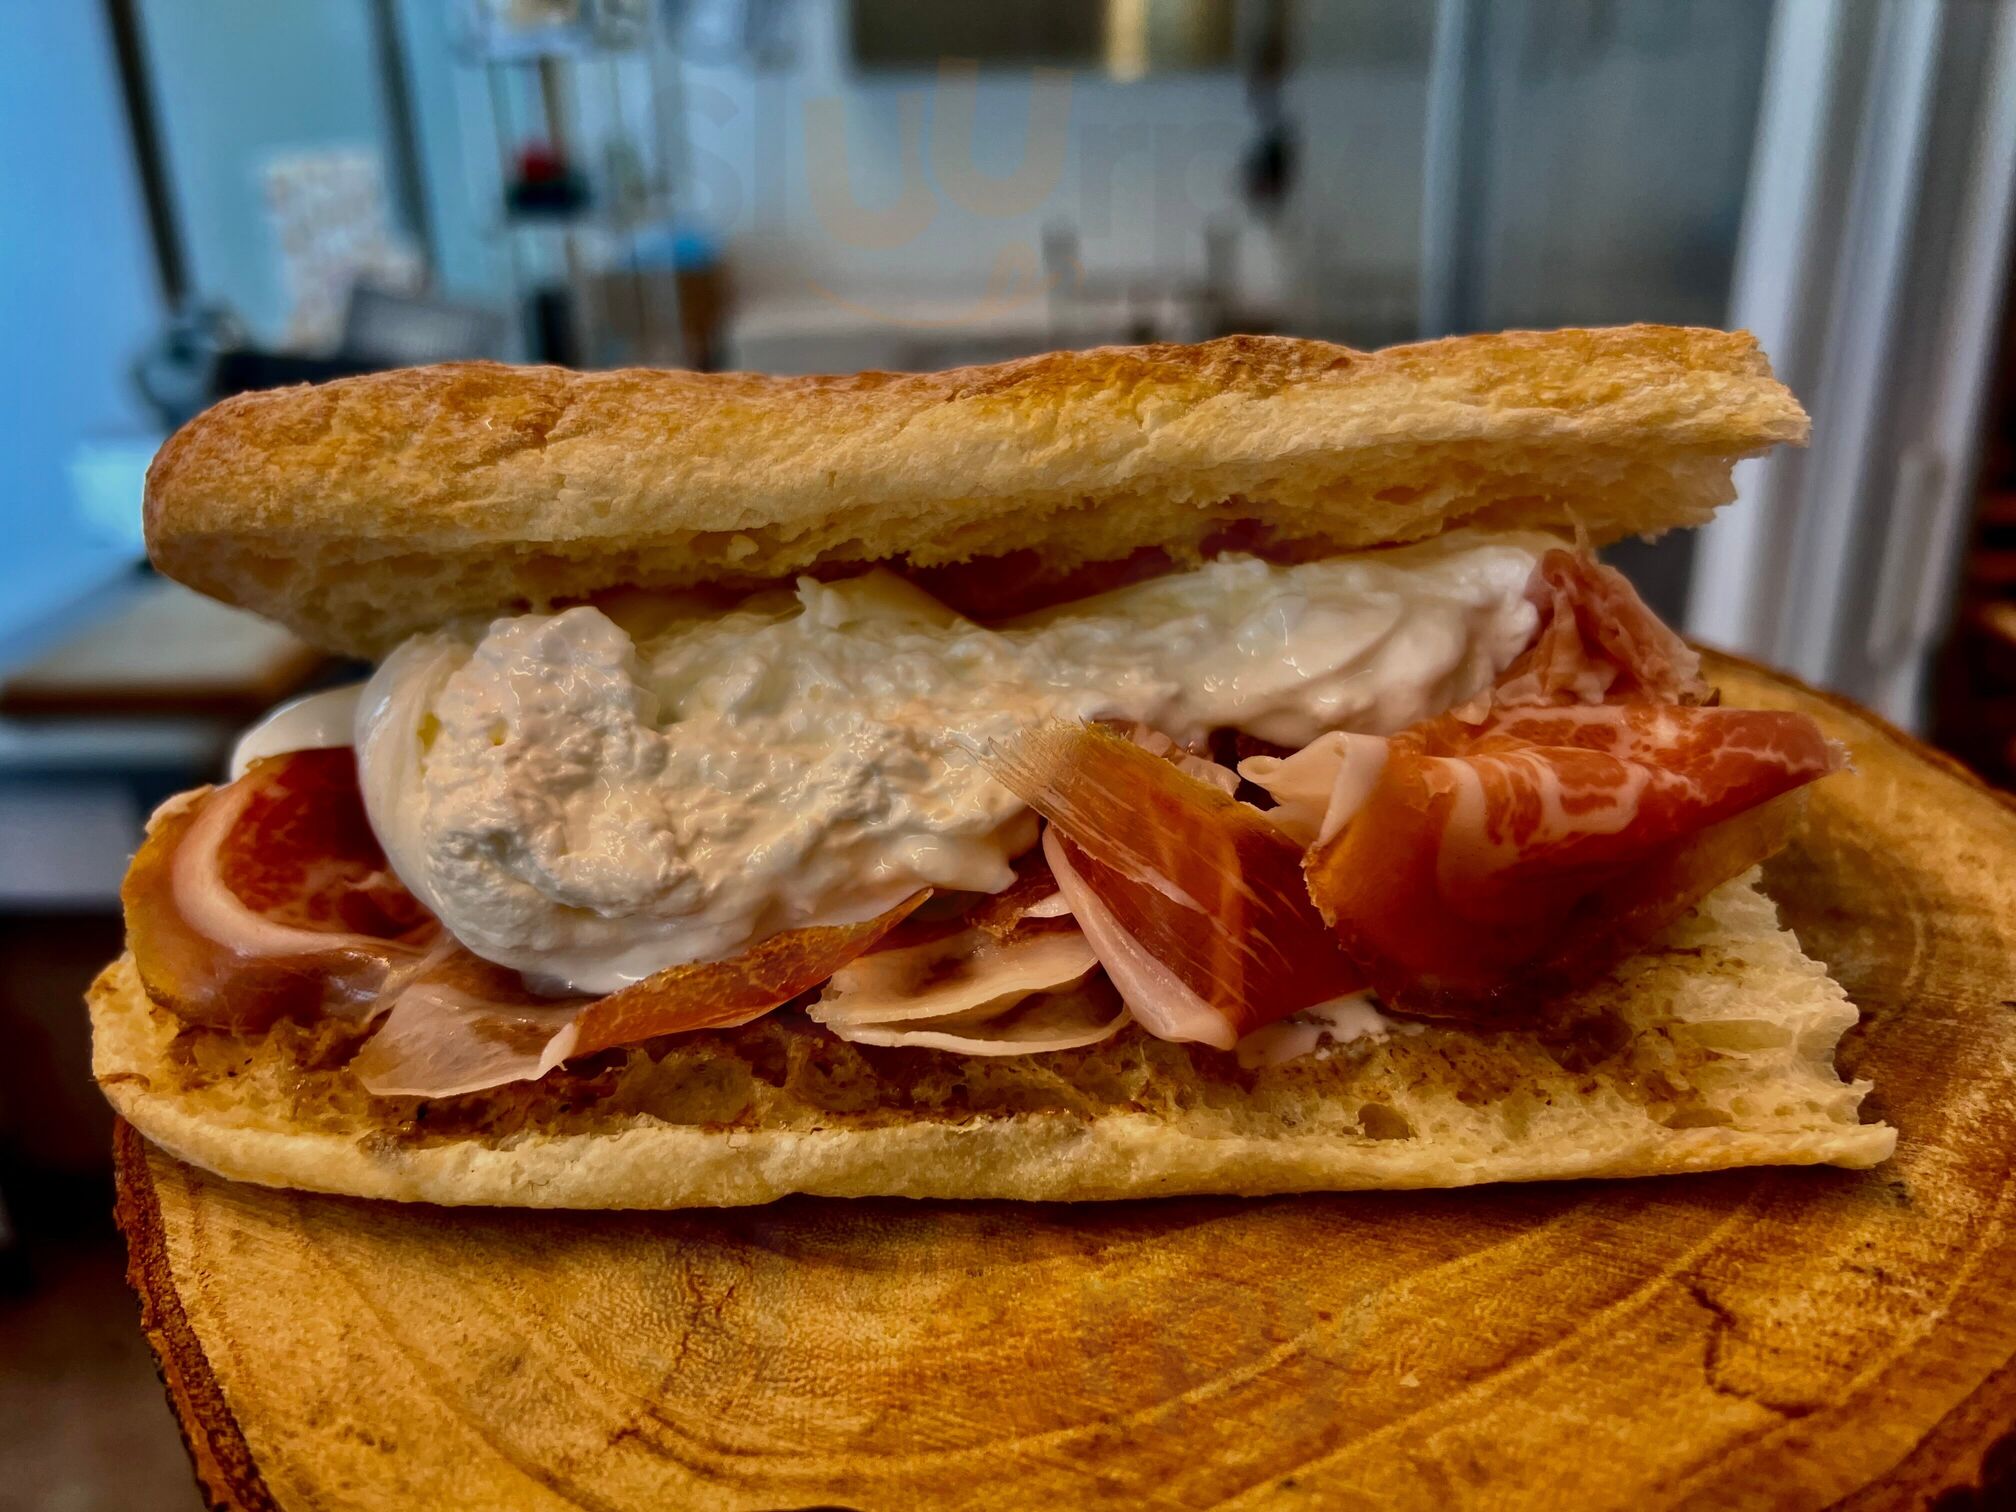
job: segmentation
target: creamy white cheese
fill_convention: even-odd
[[[1361,1040],[1382,1040],[1393,1032],[1418,1033],[1421,1026],[1395,1021],[1382,1014],[1371,994],[1360,992],[1319,1004],[1247,1033],[1234,1046],[1241,1067],[1251,1070],[1277,1066],[1313,1054],[1322,1059],[1330,1045],[1348,1045]]]
[[[396,873],[470,949],[556,988],[606,993],[673,964],[724,957],[780,929],[869,918],[923,886],[995,892],[1013,879],[1008,862],[1034,841],[1034,818],[966,754],[961,742],[998,739],[1045,718],[1138,720],[1187,742],[1223,726],[1296,747],[1330,728],[1386,734],[1482,691],[1533,637],[1537,617],[1523,590],[1547,537],[1457,533],[1425,545],[1291,566],[1235,557],[985,629],[886,572],[761,595],[722,615],[665,599],[519,616],[413,637],[378,669],[357,709],[356,732],[366,807]],[[264,751],[278,738],[253,732],[242,747]]]

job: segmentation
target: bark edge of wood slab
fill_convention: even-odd
[[[1817,792],[1806,833],[1766,879],[1787,920],[1864,1009],[1839,1052],[1844,1072],[1877,1081],[1866,1112],[1901,1129],[1898,1157],[1870,1172],[1771,1168],[1636,1181],[1265,1199],[1189,1199],[1061,1206],[789,1200],[766,1208],[653,1214],[445,1211],[236,1186],[180,1165],[120,1126],[118,1212],[146,1330],[204,1491],[217,1507],[910,1507],[1212,1505],[1984,1508],[2016,1502],[2016,805],[1865,711],[1742,661],[1712,659],[1732,703],[1807,709],[1855,752],[1858,771]]]

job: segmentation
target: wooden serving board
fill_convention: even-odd
[[[1865,1014],[1840,1051],[1845,1071],[1877,1080],[1868,1108],[1903,1131],[1896,1159],[1869,1173],[1806,1169],[1430,1193],[1042,1206],[793,1200],[763,1209],[650,1216],[444,1211],[260,1190],[206,1177],[121,1134],[121,1204],[144,1319],[207,1492],[224,1507],[667,1508],[1145,1506],[1773,1508],[2016,1505],[2016,1250],[2011,1169],[2016,1127],[2016,809],[1872,717],[1751,668],[1716,665],[1731,703],[1806,708],[1853,748],[1859,771],[1818,791],[1808,837],[1772,867],[1771,886],[1808,949],[1831,964]]]

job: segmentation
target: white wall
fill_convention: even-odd
[[[1039,95],[1026,74],[984,72],[971,85],[975,122],[970,144],[950,136],[948,87],[932,75],[851,74],[844,53],[840,5],[805,3],[796,66],[787,73],[753,75],[735,63],[689,65],[685,73],[702,216],[727,229],[751,287],[899,293],[924,289],[979,298],[1004,254],[1033,269],[1044,224],[1064,219],[1078,227],[1087,269],[1202,269],[1201,229],[1209,216],[1235,210],[1230,178],[1248,126],[1238,81],[1228,75],[1162,76],[1124,85],[1080,73]],[[1032,143],[1032,99],[1039,168],[1022,191],[988,179],[1014,175]],[[914,121],[912,168],[905,164],[905,113]],[[912,216],[901,211],[907,176]]]
[[[0,157],[0,457],[0,663],[45,615],[130,559],[130,550],[96,538],[71,512],[67,464],[81,439],[143,430],[148,421],[125,381],[129,361],[157,329],[160,301],[103,9],[95,3],[10,3],[0,21],[0,139],[11,145]]]
[[[685,69],[701,203],[730,227],[738,256],[756,287],[942,289],[979,296],[1004,256],[1032,260],[1045,224],[1063,219],[1078,227],[1087,272],[1202,272],[1204,227],[1218,217],[1242,224],[1241,271],[1253,296],[1276,292],[1278,258],[1302,258],[1301,241],[1316,241],[1306,256],[1327,273],[1332,297],[1339,279],[1409,278],[1416,256],[1424,75],[1406,64],[1314,65],[1298,72],[1289,97],[1302,145],[1299,203],[1276,234],[1248,218],[1236,188],[1239,160],[1256,131],[1241,79],[1232,73],[1162,74],[1127,83],[1079,71],[1055,97],[1034,90],[1027,72],[985,72],[975,83],[975,128],[970,148],[953,139],[953,155],[971,164],[962,178],[1013,174],[1029,147],[1032,98],[1045,133],[1061,137],[1059,172],[1034,204],[965,205],[937,168],[947,86],[934,77],[855,72],[846,57],[840,4],[801,0],[800,52],[790,72],[753,77],[735,63],[695,64]],[[879,246],[860,229],[900,202],[903,190],[903,111],[917,111],[928,222]],[[839,219],[822,213],[814,188],[845,156],[845,201],[868,213]],[[844,149],[824,152],[829,103],[843,101]]]
[[[422,187],[433,240],[434,270],[440,292],[452,298],[499,304],[508,286],[506,257],[492,230],[500,209],[496,138],[490,124],[488,96],[480,71],[463,65],[456,56],[453,6],[445,0],[399,0],[395,14],[406,56]]]
[[[378,150],[389,178],[386,120],[368,4],[360,0],[145,0],[138,6],[163,149],[194,291],[225,298],[263,341],[278,342],[285,330],[289,308],[263,195],[262,172],[270,158],[297,150],[354,146]]]
[[[823,301],[835,310],[902,320],[906,304],[989,312],[1033,296],[1046,224],[1074,225],[1090,276],[1202,273],[1206,223],[1229,218],[1243,227],[1239,269],[1248,295],[1265,300],[1281,290],[1283,265],[1306,270],[1291,323],[1334,330],[1368,300],[1411,307],[1420,215],[1419,182],[1425,71],[1419,58],[1342,64],[1325,41],[1327,6],[1304,18],[1311,63],[1296,72],[1288,102],[1302,133],[1301,193],[1277,228],[1248,217],[1235,188],[1239,158],[1255,132],[1242,79],[1229,72],[1157,75],[1127,83],[1080,70],[1056,91],[1033,87],[1028,70],[986,71],[970,84],[973,126],[966,141],[954,123],[959,91],[932,74],[861,73],[847,58],[841,0],[799,0],[790,12],[788,65],[754,72],[739,49],[713,41],[724,12],[704,5],[676,77],[690,146],[681,214],[725,239],[740,296]],[[459,63],[433,0],[401,0],[419,110],[421,143],[446,287],[463,294],[504,294],[504,265],[479,230],[494,216],[499,188],[491,98],[480,73]],[[633,136],[648,139],[650,80],[642,64],[577,66],[583,157],[594,171],[615,119],[605,103],[617,92]],[[507,79],[502,90],[518,132],[536,135],[537,103],[524,76]],[[1023,194],[1016,174],[1030,151],[1034,103],[1039,168]],[[912,133],[915,168],[905,169],[905,129]]]
[[[1639,320],[1717,324],[1725,314],[1736,233],[1752,151],[1770,7],[1751,0],[1627,0],[1502,0],[1487,12],[1487,78],[1482,89],[1487,161],[1477,235],[1485,249],[1471,313],[1481,327],[1535,326]]]
[[[744,298],[811,301],[842,317],[899,322],[922,304],[939,320],[1033,300],[1045,224],[1073,223],[1089,274],[1199,272],[1205,224],[1222,217],[1242,225],[1241,272],[1249,297],[1277,300],[1285,326],[1367,344],[1403,338],[1412,330],[1421,263],[1422,179],[1431,11],[1422,0],[1331,0],[1299,7],[1288,102],[1302,156],[1296,195],[1276,224],[1248,216],[1234,188],[1239,158],[1255,132],[1242,80],[1229,72],[1157,75],[1127,83],[1080,71],[1059,94],[1033,88],[1028,71],[986,72],[971,84],[972,140],[948,119],[960,95],[932,74],[861,73],[846,55],[843,0],[798,0],[784,11],[785,64],[757,71],[735,42],[736,5],[696,0],[697,26],[682,38],[678,112],[692,144],[680,214],[723,236]],[[1482,199],[1467,226],[1475,273],[1467,304],[1475,325],[1717,316],[1748,156],[1764,8],[1747,1],[1494,0],[1486,16],[1490,52],[1471,92],[1485,135]],[[455,59],[443,5],[400,0],[444,283],[454,294],[500,299],[509,287],[497,243],[485,233],[499,203],[498,147],[484,75]],[[633,138],[648,136],[650,80],[642,63],[577,65],[584,165],[599,171],[615,93]],[[537,98],[522,71],[502,87],[515,138],[537,133]],[[1018,171],[1030,151],[1032,102],[1055,161],[1017,201]]]

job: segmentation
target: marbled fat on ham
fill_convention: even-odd
[[[1621,575],[1583,554],[1550,551],[1529,586],[1542,620],[1536,639],[1482,699],[1389,737],[1333,732],[1290,756],[1248,758],[1240,772],[1276,798],[1271,848],[1252,836],[1257,813],[1097,733],[1035,735],[995,760],[997,774],[1050,820],[1044,846],[1072,909],[1143,1026],[1164,1037],[1223,1044],[1226,1028],[1251,1029],[1315,1000],[1302,989],[1321,980],[1331,996],[1369,985],[1393,1008],[1476,1021],[1528,1015],[1634,952],[1713,889],[1783,846],[1791,827],[1788,794],[1843,765],[1841,754],[1804,715],[1715,709],[1696,654],[1652,614]],[[1334,949],[1323,951],[1281,896],[1278,857],[1296,853]]]
[[[1506,669],[1489,695],[1472,711],[1575,702],[1591,704],[1635,701],[1694,704],[1712,701],[1715,692],[1700,676],[1700,656],[1655,615],[1620,571],[1598,563],[1588,552],[1555,549],[1544,554],[1526,591],[1541,615],[1534,644]]]
[[[1837,768],[1838,756],[1804,715],[1672,705],[1624,704],[1506,712],[1473,726],[1451,715],[1391,738],[1378,778],[1340,832],[1308,853],[1308,888],[1349,956],[1390,1007],[1469,1019],[1521,1011],[1597,975],[1676,918],[1714,886],[1746,870],[1784,842],[1782,824],[1723,833],[1715,868],[1684,865],[1681,853],[1700,837]],[[1590,929],[1605,914],[1621,919],[1617,890],[1632,893],[1634,932]],[[1643,892],[1646,877],[1687,882],[1657,906]],[[1729,844],[1736,833],[1749,834],[1752,845]]]
[[[1464,708],[1381,741],[1345,736],[1317,759],[1339,762],[1331,803],[1305,863],[1310,891],[1349,956],[1388,1003],[1411,1011],[1474,1019],[1521,1013],[1597,975],[1643,944],[1712,889],[1777,850],[1789,835],[1790,817],[1777,801],[1845,762],[1805,715],[1714,708],[1695,653],[1652,615],[1621,575],[1585,556],[1556,551],[1543,558],[1530,591],[1543,608],[1540,634],[1481,707]],[[1299,792],[1322,792],[1322,772],[1292,772]],[[1279,781],[1294,759],[1248,776]]]

